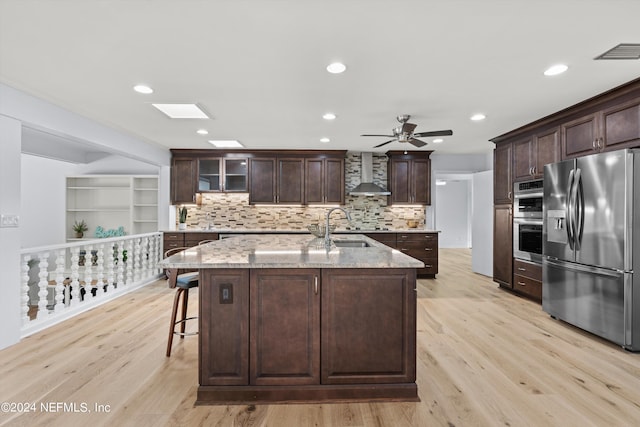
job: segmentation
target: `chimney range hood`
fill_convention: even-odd
[[[373,183],[373,158],[371,152],[361,152],[361,183],[348,193],[351,195],[378,196],[384,196],[392,194],[389,191]]]

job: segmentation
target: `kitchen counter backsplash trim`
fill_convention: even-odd
[[[201,206],[186,206],[188,211],[187,222],[187,229],[210,229],[297,230],[305,230],[309,224],[323,222],[329,206],[289,206],[275,205],[271,206],[249,205],[247,193],[203,193]],[[418,220],[417,231],[424,228],[426,216],[424,206],[386,206],[386,197],[349,196],[344,207],[350,211],[353,221],[349,224],[343,216],[333,215],[330,221],[340,229],[358,228],[363,231],[376,229],[407,230],[407,219]]]

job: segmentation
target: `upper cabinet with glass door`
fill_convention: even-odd
[[[197,192],[247,192],[247,158],[203,158],[198,160],[198,179]]]

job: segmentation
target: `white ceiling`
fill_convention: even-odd
[[[594,61],[593,58],[620,43],[640,43],[639,0],[386,0],[209,0],[47,1],[25,0],[0,0],[0,81],[146,141],[170,148],[211,148],[206,139],[237,139],[249,149],[277,148],[370,150],[386,138],[360,137],[360,133],[390,133],[399,114],[410,114],[418,132],[451,128],[455,133],[440,144],[423,147],[442,153],[477,153],[493,148],[487,140],[640,76],[640,60]],[[152,107],[150,103],[198,103],[211,115],[211,120],[170,120]],[[570,68],[565,74],[549,78],[541,73],[554,63],[566,63]],[[349,67],[341,76],[326,73],[325,66],[338,59]],[[131,88],[141,82],[156,89],[152,95],[140,95]],[[488,118],[482,122],[470,122],[469,116],[482,111]],[[332,122],[324,121],[321,116],[330,110],[339,116]],[[413,148],[396,142],[377,150]],[[208,137],[195,134],[198,128],[209,129]],[[320,137],[330,137],[331,143],[319,143]]]

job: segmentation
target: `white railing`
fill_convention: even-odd
[[[157,279],[162,274],[156,263],[162,259],[162,233],[156,232],[128,236],[80,241],[63,244],[24,249],[20,251],[22,278],[21,282],[22,338],[32,334],[145,285]]]

